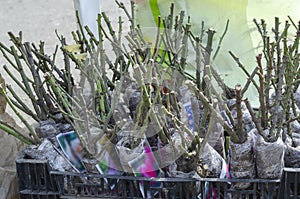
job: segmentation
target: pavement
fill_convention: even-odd
[[[45,0],[41,1],[31,0],[0,0],[0,41],[6,44],[9,43],[8,39],[7,32],[10,31],[16,34],[20,31],[24,32],[23,33],[24,41],[38,42],[41,40],[46,42],[46,46],[48,50],[54,49],[55,45],[59,42],[55,34],[55,30],[57,30],[59,34],[64,34],[67,38],[71,38],[70,32],[76,28],[74,9],[73,1],[69,0]]]

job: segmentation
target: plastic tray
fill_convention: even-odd
[[[198,179],[186,178],[147,178],[128,176],[111,176],[83,174],[65,173],[53,171],[51,173],[58,184],[59,191],[61,195],[68,196],[106,198],[171,198],[199,199],[216,198],[260,198],[264,199],[271,198],[279,198],[280,180],[278,179],[273,180],[253,179],[229,179],[207,178]],[[246,186],[246,189],[238,188],[241,186]],[[158,183],[161,186],[152,186]]]
[[[282,196],[286,199],[299,199],[300,197],[300,168],[286,168],[288,167],[284,168],[284,169],[282,181],[282,187],[284,196]]]
[[[53,178],[50,174],[50,167],[46,160],[40,160],[28,159],[18,158],[16,161],[16,167],[18,179],[18,183],[19,189],[20,199],[56,199],[60,198],[59,195],[58,190],[55,183],[53,182]]]
[[[283,183],[278,179],[273,180],[253,179],[229,179],[207,178],[196,179],[188,178],[146,178],[130,176],[108,176],[96,174],[81,174],[52,171],[46,160],[44,161],[20,158],[16,161],[19,184],[20,199],[47,199],[70,198],[115,198],[119,199],[130,198],[158,198],[187,199],[230,198],[235,199],[254,198],[297,198],[297,194],[299,190],[297,174],[300,169],[291,169],[285,168]],[[248,187],[244,189],[238,188],[242,186]]]

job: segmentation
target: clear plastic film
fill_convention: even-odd
[[[254,153],[253,148],[254,142],[252,137],[248,136],[246,141],[242,144],[230,142],[230,172],[232,177],[235,178],[251,178],[249,179],[255,178],[255,168]]]
[[[285,167],[300,168],[300,147],[296,147],[288,146],[287,144],[284,158]]]
[[[203,153],[200,154],[200,158],[202,162],[203,165],[207,165],[208,175],[207,177],[212,177],[219,178],[220,175],[222,171],[223,158],[221,156],[214,148],[207,143],[206,143],[203,149]]]
[[[285,145],[280,137],[274,142],[267,142],[260,136],[258,136],[257,139],[255,147],[256,163],[257,172],[257,176],[258,178],[269,179],[276,179],[280,178],[284,167],[284,161]]]

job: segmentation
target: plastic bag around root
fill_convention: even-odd
[[[206,143],[204,147],[203,152],[200,156],[201,161],[202,159],[202,164],[208,166],[208,176],[206,177],[212,177],[219,178],[220,175],[222,171],[222,165],[224,161],[223,159],[217,151],[211,146],[207,143]]]
[[[255,148],[256,162],[257,176],[258,178],[267,179],[277,179],[281,177],[284,166],[284,161],[285,145],[280,137],[279,139],[278,137],[277,141],[273,142],[267,142],[260,136],[258,136]]]
[[[255,169],[254,152],[253,148],[254,144],[254,139],[250,136],[248,136],[246,141],[242,144],[234,143],[230,141],[230,149],[231,153],[230,162],[230,171],[232,178],[247,178],[251,179],[255,178],[256,174]],[[235,183],[235,188],[242,189],[248,188],[251,184],[249,183],[237,183],[236,185]]]
[[[255,176],[255,169],[254,152],[253,148],[254,144],[253,138],[248,136],[246,141],[244,143],[240,144],[234,143],[230,141],[230,149],[231,153],[230,162],[230,166],[231,176],[234,178],[254,178]]]
[[[287,145],[287,147],[285,153],[284,159],[285,167],[300,168],[300,147],[292,147]]]

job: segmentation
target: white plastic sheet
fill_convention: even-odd
[[[81,22],[83,26],[86,26],[87,25],[95,36],[96,37],[98,37],[98,30],[97,21],[98,13],[100,13],[100,0],[74,0],[74,4],[75,10],[78,10]]]
[[[0,198],[10,199],[17,198],[18,191],[16,171],[15,168],[15,160],[19,152],[23,148],[23,144],[15,138],[14,137],[9,135],[5,132],[1,130],[0,131],[0,148],[1,146],[0,155]],[[11,125],[20,130],[21,130],[16,124],[11,116],[6,113],[2,113],[1,115],[0,113],[0,120],[6,123]]]

